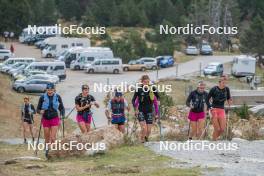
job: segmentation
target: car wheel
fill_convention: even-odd
[[[21,87],[18,87],[17,90],[19,93],[24,93],[25,92],[25,88]]]
[[[157,66],[155,66],[151,67],[152,70],[156,70],[157,68]]]
[[[51,58],[53,56],[50,54],[45,55],[48,57],[46,58]]]
[[[119,72],[119,70],[118,69],[114,69],[113,72],[114,74],[118,74]]]
[[[142,66],[141,71],[146,71],[146,69],[147,68],[143,67]]]
[[[124,67],[123,70],[125,71],[129,71],[129,68],[128,67]]]
[[[89,68],[88,73],[94,73],[94,69],[90,69]]]
[[[76,70],[80,70],[80,66],[75,66],[74,69]]]

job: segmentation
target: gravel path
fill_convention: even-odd
[[[178,160],[183,163],[179,167],[190,167],[199,166],[203,168],[203,172],[205,175],[226,176],[264,176],[264,140],[252,141],[243,140],[243,139],[234,138],[232,141],[219,141],[222,143],[228,145],[232,143],[238,146],[237,150],[230,151],[210,150],[206,149],[202,151],[200,150],[176,150],[173,148],[170,150],[165,150],[164,148],[160,148],[160,142],[150,142],[145,145],[156,153],[174,158]],[[172,146],[181,143],[176,141],[171,141],[167,143]],[[193,141],[192,144],[201,143],[198,141]],[[210,143],[216,144],[220,142],[211,142]],[[210,141],[204,141],[205,143]]]

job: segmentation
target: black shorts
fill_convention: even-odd
[[[33,124],[32,120],[28,119],[24,119],[24,123],[25,122],[29,124]]]
[[[147,125],[148,124],[153,124],[153,113],[149,113],[139,112],[138,117],[139,122],[145,121]]]

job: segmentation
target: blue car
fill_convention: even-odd
[[[174,65],[174,58],[171,56],[159,56],[155,59],[157,59],[157,63],[159,67],[164,68],[169,67]]]

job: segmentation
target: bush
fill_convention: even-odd
[[[159,92],[160,98],[160,114],[161,118],[166,118],[168,114],[169,108],[174,105],[175,105],[175,104],[172,97],[168,95],[164,92]]]
[[[244,106],[235,109],[235,111],[236,115],[240,117],[242,119],[247,119],[248,120],[250,116],[249,113],[249,107],[245,104],[242,105]]]

